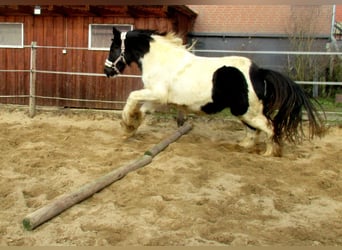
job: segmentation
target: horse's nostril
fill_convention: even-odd
[[[113,74],[113,70],[111,68],[105,67],[104,69],[104,73],[105,73],[107,77],[109,77]]]

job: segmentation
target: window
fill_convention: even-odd
[[[24,38],[23,27],[23,23],[0,23],[0,47],[5,48],[23,48],[24,46]]]
[[[94,50],[109,50],[109,48],[111,44],[113,36],[113,29],[114,25],[119,31],[125,32],[129,31],[133,29],[133,25],[123,24],[125,25],[104,24],[90,24],[89,27],[89,37],[88,48]]]

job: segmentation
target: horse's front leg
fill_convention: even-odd
[[[133,135],[137,129],[140,125],[143,119],[143,114],[140,110],[139,108],[138,101],[136,104],[132,103],[129,105],[126,104],[123,110],[122,114],[122,118],[121,125],[126,135],[129,136]]]
[[[122,118],[121,125],[123,128],[127,136],[133,136],[136,131],[142,122],[144,117],[145,117],[145,112],[147,111],[146,106],[146,105],[140,108],[140,104],[145,101],[157,101],[158,99],[156,95],[154,95],[154,93],[148,89],[141,89],[143,90],[139,90],[131,92],[128,98],[125,106],[122,113]]]

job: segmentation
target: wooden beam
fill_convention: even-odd
[[[59,5],[41,5],[41,15],[44,16],[106,16],[129,17],[170,17],[173,13],[178,11],[186,15],[191,16],[197,15],[192,10],[185,6],[181,7],[182,6],[176,6],[158,5],[154,6],[148,5],[131,5],[127,6],[119,5],[112,6],[102,5]],[[33,11],[35,6],[33,5],[10,5],[4,6],[0,5],[0,15],[34,15]],[[186,9],[188,12],[184,13]]]
[[[85,16],[94,15],[87,9],[87,5],[79,6],[65,6],[55,5],[52,11],[60,14],[64,16]]]
[[[0,6],[0,15],[6,16],[13,15],[31,15],[35,14],[33,12],[34,7],[33,6],[19,5],[8,5],[6,6]]]
[[[100,6],[90,5],[89,8],[89,12],[97,16],[117,16],[119,17],[128,16],[127,9],[125,6]]]
[[[161,17],[166,17],[167,15],[167,11],[165,12],[163,7],[162,5],[154,6],[145,6],[147,5],[142,6],[132,5],[133,6],[128,6],[128,13],[133,17],[156,17],[154,16]]]
[[[187,123],[177,129],[174,133],[154,146],[144,153],[144,155],[135,161],[129,164],[114,170],[111,172],[83,186],[74,192],[58,197],[49,204],[46,205],[26,216],[23,220],[23,225],[26,230],[32,230],[40,225],[56,216],[76,204],[90,197],[95,193],[101,190],[116,181],[123,178],[127,174],[132,171],[136,170],[152,162],[152,160],[155,156],[168,147],[168,145],[174,142],[192,129],[192,124]]]
[[[208,5],[208,0],[163,0],[165,1],[157,0],[116,0],[117,1],[109,0],[50,0],[0,0],[0,5],[15,5],[13,4],[22,5],[48,5],[52,4],[67,5],[114,5],[161,5],[159,4],[168,5],[190,5],[194,4],[203,5]],[[234,4],[243,5],[249,5],[254,2],[250,0],[211,0],[209,5],[236,5]],[[278,0],[275,4],[275,0],[260,0],[255,4],[263,5],[261,4],[268,5],[276,4],[283,5],[297,5],[299,0]],[[299,3],[302,5],[322,5],[322,0],[303,0]],[[336,0],[325,0],[324,3],[326,5],[331,5],[336,4]]]

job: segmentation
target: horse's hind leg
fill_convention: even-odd
[[[248,115],[244,115],[239,118],[250,127],[247,131],[247,136],[246,141],[253,139],[254,141],[252,142],[255,142],[255,137],[258,130],[262,131],[266,133],[266,149],[263,155],[268,156],[272,155],[276,156],[280,156],[281,154],[281,148],[279,143],[274,140],[274,132],[272,122],[266,118],[263,114],[260,114],[253,117],[251,117]],[[254,133],[252,128],[255,128]]]
[[[239,146],[246,148],[249,148],[254,146],[256,142],[256,139],[260,131],[253,127],[252,127],[243,121],[242,122],[245,126],[246,131],[246,135],[245,135],[244,139],[239,142]]]

